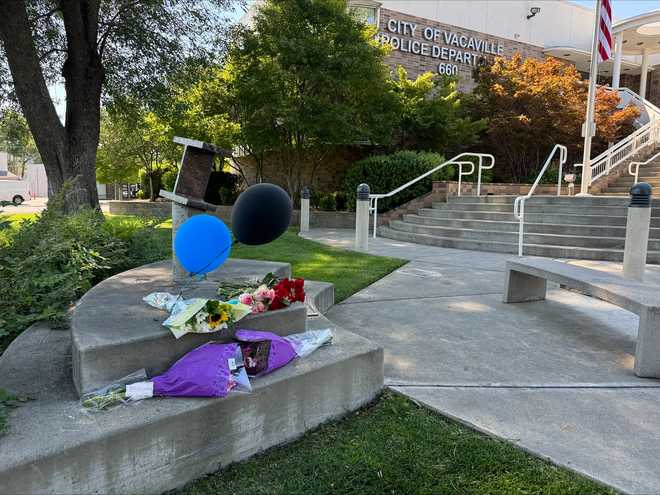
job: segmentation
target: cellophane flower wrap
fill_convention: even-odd
[[[169,328],[177,339],[188,333],[213,333],[228,328],[229,324],[235,323],[251,313],[251,307],[236,301],[230,303],[211,299],[197,298],[184,300],[179,296],[167,293],[153,293],[146,296],[143,300],[153,307],[171,311],[171,316],[164,321],[163,325]]]
[[[286,365],[294,359],[300,357],[306,357],[321,346],[331,343],[333,336],[331,329],[313,330],[282,337],[270,332],[262,331],[245,330],[241,329],[234,334],[241,348],[246,372],[250,376],[259,376],[267,374]]]
[[[232,390],[250,392],[252,389],[243,362],[241,347],[235,343],[225,344],[214,342],[209,342],[198,347],[189,352],[172,365],[166,372],[147,381],[130,384],[126,386],[125,396],[129,400],[140,400],[155,397],[226,397]]]
[[[237,388],[250,392],[251,387],[243,366],[243,359],[241,350],[238,344],[225,344],[210,342],[191,351],[170,367],[168,371],[152,379],[154,396],[185,397],[224,397],[231,391]]]

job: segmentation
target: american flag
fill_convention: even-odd
[[[612,25],[611,0],[597,0],[601,2],[600,16],[598,34],[598,59],[599,63],[609,60],[612,56]]]

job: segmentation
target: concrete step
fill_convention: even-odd
[[[435,236],[427,234],[419,234],[395,230],[388,227],[379,227],[379,233],[384,237],[401,241],[449,248],[506,253],[517,253],[518,249],[517,243],[477,240]],[[550,246],[531,244],[524,244],[524,255],[552,257],[557,258],[570,258],[621,262],[623,258],[623,249],[609,249],[589,248],[574,246]],[[660,251],[648,251],[648,263],[660,264]]]
[[[406,232],[431,235],[439,237],[483,241],[494,241],[512,243],[518,243],[518,231],[506,232],[491,230],[472,229],[422,225],[400,221],[392,221],[389,226],[395,230]],[[570,246],[590,248],[617,249],[623,250],[625,245],[625,235],[621,237],[591,237],[583,235],[550,234],[544,233],[533,233],[525,229],[524,240],[525,244],[534,244],[550,246]],[[649,240],[649,250],[660,251],[660,240]]]
[[[622,187],[626,186],[631,187],[634,185],[635,181],[634,177],[630,176],[626,176],[628,177],[623,177],[618,179],[612,183],[612,186]],[[645,182],[650,184],[654,188],[660,187],[660,178],[656,178],[640,177],[638,182]]]
[[[660,180],[660,169],[650,169],[640,168],[640,172],[639,175],[640,179]],[[620,178],[633,178],[633,175],[625,175]]]
[[[533,223],[567,224],[574,225],[593,225],[616,226],[626,226],[627,216],[584,215],[574,214],[562,214],[540,213],[531,212],[527,211],[525,215],[526,222]],[[418,209],[418,215],[427,217],[461,219],[506,221],[511,222],[518,221],[512,213],[484,211],[468,211],[440,210],[432,208]],[[660,227],[660,218],[655,217],[651,219],[651,226],[655,228]]]
[[[628,201],[620,197],[608,197],[605,193],[604,195],[584,197],[570,196],[548,196],[534,195],[526,201],[527,205],[555,205],[594,206],[614,206],[627,207]],[[462,203],[484,203],[513,204],[517,196],[511,195],[491,195],[478,197],[472,196],[451,196],[447,199],[449,204]],[[660,200],[655,200],[653,206],[660,207]]]
[[[518,232],[519,221],[510,222],[489,220],[477,220],[427,217],[408,214],[403,216],[404,222],[422,225],[487,230],[505,232]],[[561,234],[568,235],[583,235],[593,237],[625,237],[626,230],[625,226],[579,225],[532,223],[525,222],[525,231],[531,233]],[[650,230],[650,239],[660,239],[660,227]]]
[[[0,440],[0,494],[50,493],[71,494],[109,493],[168,493],[197,478],[274,446],[291,441],[318,425],[356,409],[371,401],[383,387],[383,349],[373,342],[338,327],[324,317],[307,319],[309,329],[334,328],[333,343],[266,376],[252,379],[253,393],[232,393],[221,399],[183,398],[151,399],[93,414],[82,408],[71,380],[71,332],[34,325],[20,335],[0,357],[0,387],[31,399],[12,411],[9,431]]]
[[[629,193],[631,186],[620,186],[616,184],[608,187],[606,191],[607,194],[623,194],[629,197]],[[660,197],[660,186],[656,187],[658,188],[654,187],[653,194],[654,198]],[[655,201],[654,203],[654,210],[655,208]]]
[[[583,215],[627,216],[627,206],[621,206],[599,205],[595,206],[580,204],[538,204],[530,201],[525,203],[525,213],[531,213],[574,214],[578,212]],[[513,205],[505,203],[469,203],[433,203],[433,208],[442,211],[481,211],[504,212],[513,212]],[[660,217],[660,208],[653,208],[652,216]]]
[[[168,313],[147,305],[141,299],[151,292],[168,292],[176,294],[182,290],[182,285],[173,284],[171,276],[171,261],[165,261],[144,266],[118,274],[101,282],[85,294],[76,305],[71,318],[73,369],[74,382],[80,394],[93,390],[142,368],[153,374],[162,373],[177,359],[189,351],[208,341],[228,341],[232,339],[234,330],[233,325],[224,331],[207,334],[190,334],[175,340],[170,330],[161,324]],[[246,260],[230,259],[217,270],[208,274],[205,281],[185,284],[184,297],[215,298],[218,284],[221,280],[258,280],[270,272],[280,276],[291,274],[289,264]],[[256,330],[279,329],[286,333],[304,332],[308,308],[301,304],[295,304],[281,310],[249,315],[239,322],[245,328]]]

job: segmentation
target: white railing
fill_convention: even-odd
[[[481,192],[482,174],[482,170],[489,170],[494,168],[495,162],[494,156],[489,154],[484,154],[479,157],[479,162],[478,175],[476,195],[477,197],[480,196]],[[483,165],[483,158],[490,158],[490,166]],[[460,186],[459,191],[460,193]]]
[[[591,160],[591,174],[589,183],[589,187],[598,179],[609,174],[614,169],[621,165],[628,159],[647,147],[658,143],[660,136],[660,109],[648,101],[627,88],[619,88],[618,92],[626,94],[629,101],[634,100],[647,111],[650,121],[622,140],[612,146],[596,157]],[[575,164],[574,167],[583,167],[583,164]]]
[[[650,163],[660,157],[660,152],[643,162],[638,161],[634,161],[629,164],[628,170],[630,175],[634,176],[636,185],[639,181],[639,167]],[[634,166],[634,172],[632,171]]]
[[[534,193],[542,177],[559,149],[559,175],[557,187],[557,196],[561,196],[561,186],[563,165],[567,162],[567,146],[556,144],[549,155],[534,183],[531,187],[527,195],[517,197],[514,202],[514,215],[519,222],[518,256],[523,256],[524,234],[524,225],[525,203]]]
[[[627,95],[628,101],[633,100],[637,103],[637,106],[641,106],[645,108],[651,119],[653,116],[660,117],[660,108],[659,108],[648,100],[647,100],[628,88],[624,87],[621,87],[614,91]],[[626,98],[620,98],[625,102]]]
[[[482,153],[464,152],[446,161],[429,171],[393,190],[388,193],[382,194],[370,194],[370,212],[372,212],[374,217],[373,226],[373,239],[377,236],[378,199],[391,197],[423,179],[433,174],[443,168],[450,165],[457,165],[459,169],[458,180],[458,196],[461,196],[462,182],[462,177],[472,175],[475,171],[475,163],[466,159],[471,157],[478,158],[478,171],[477,196],[480,194],[482,170],[493,169],[495,162],[494,155]],[[484,158],[490,159],[490,165],[484,165]],[[463,166],[470,166],[469,171],[463,171]]]

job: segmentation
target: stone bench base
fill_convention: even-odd
[[[543,258],[520,258],[507,261],[503,303],[517,303],[543,300],[546,296],[547,280],[560,284],[562,288],[574,289],[585,295],[600,299],[637,314],[640,318],[636,346],[634,371],[637,376],[649,378],[660,378],[660,296],[658,288],[641,282],[631,281],[616,275]]]

